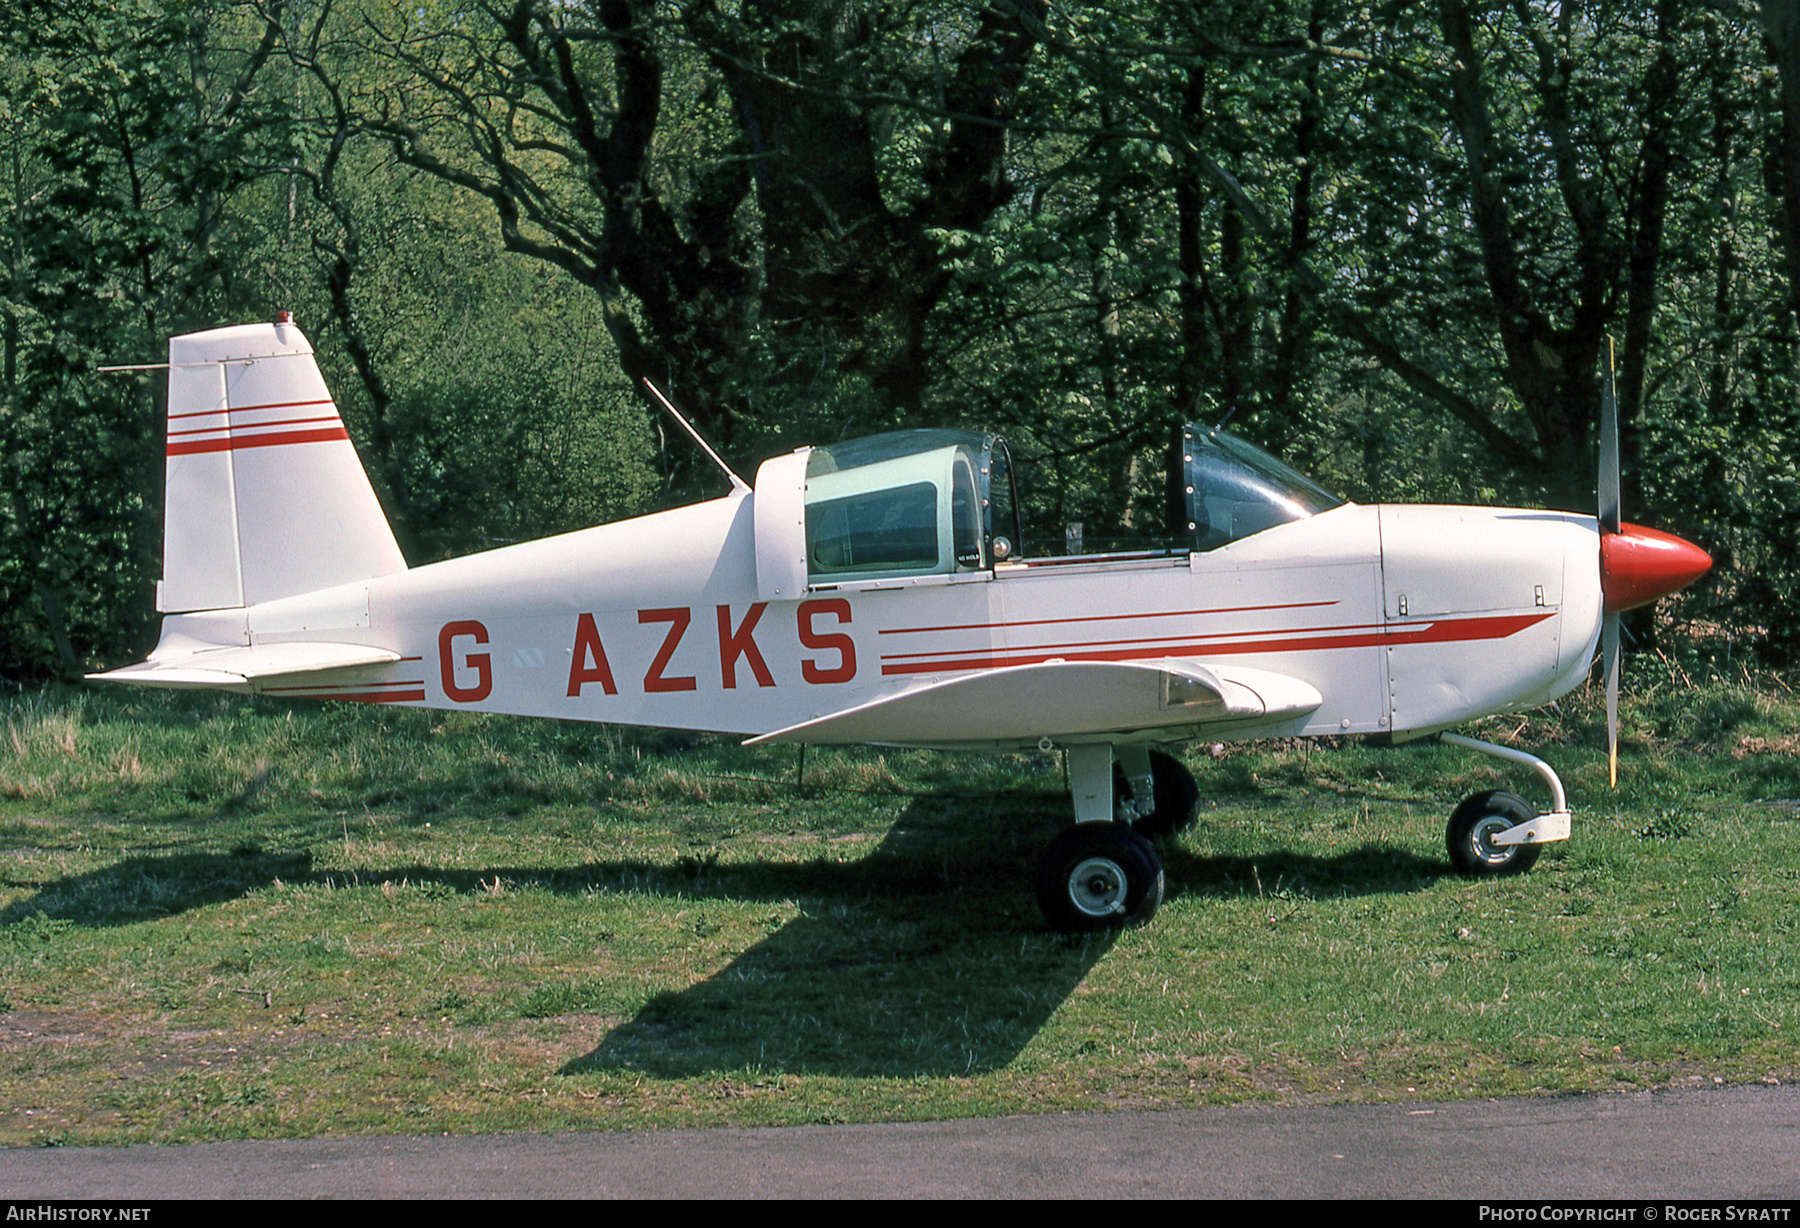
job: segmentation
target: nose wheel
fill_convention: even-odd
[[[1554,770],[1543,760],[1519,750],[1443,731],[1437,740],[1530,768],[1538,774],[1551,794],[1551,810],[1541,814],[1521,796],[1505,791],[1488,791],[1472,795],[1454,809],[1446,830],[1446,845],[1454,868],[1465,876],[1486,877],[1524,873],[1537,862],[1544,843],[1569,839],[1572,819],[1563,785]]]
[[[1538,860],[1543,845],[1535,843],[1497,844],[1493,839],[1499,834],[1538,817],[1537,811],[1520,796],[1504,791],[1490,791],[1473,795],[1462,802],[1451,815],[1446,832],[1446,843],[1453,866],[1461,874],[1484,877],[1524,873]]]
[[[1160,856],[1148,840],[1122,823],[1100,821],[1080,823],[1061,832],[1052,842],[1040,865],[1036,891],[1041,909],[1052,928],[1063,933],[1088,932],[1146,922],[1154,915],[1164,895],[1164,872]]]

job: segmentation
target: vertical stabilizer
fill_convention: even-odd
[[[158,588],[158,610],[167,613],[245,606],[404,570],[405,563],[303,334],[290,322],[217,329],[170,339],[170,354],[163,579]]]

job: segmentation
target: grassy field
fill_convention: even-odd
[[[1068,814],[1060,759],[812,750],[757,750],[720,740],[474,716],[129,692],[52,690],[0,702],[0,1143],[52,1145],[375,1132],[421,1133],[825,1122],[1266,1101],[1432,1098],[1790,1078],[1800,1072],[1800,963],[1792,958],[1800,883],[1800,702],[1774,679],[1692,681],[1652,665],[1626,710],[1626,776],[1610,794],[1592,697],[1466,731],[1541,751],[1561,770],[1577,815],[1574,838],[1521,878],[1469,883],[1452,875],[1441,843],[1445,816],[1463,794],[1507,784],[1543,804],[1531,775],[1451,748],[1308,744],[1188,751],[1206,797],[1198,827],[1165,845],[1169,900],[1149,927],[1084,940],[1048,933],[1030,892],[1037,855]]]

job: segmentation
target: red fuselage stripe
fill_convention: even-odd
[[[263,693],[310,692],[319,697],[336,697],[330,684],[300,684],[291,686],[273,687],[263,687]],[[413,688],[420,688],[424,686],[423,680],[404,680],[400,681],[370,682],[338,685],[351,686],[364,689],[400,687]]]
[[[263,688],[265,695],[280,692],[292,698],[300,698],[377,704],[413,702],[424,702],[427,696],[422,682],[416,681],[405,683],[382,683],[364,684],[371,687],[410,687],[406,690],[366,690],[348,691],[317,687],[296,687]]]
[[[1144,644],[1184,645],[1190,648],[1226,648],[1245,638],[1276,636],[1305,637],[1324,637],[1331,633],[1370,631],[1369,625],[1325,625],[1314,627],[1296,627],[1277,631],[1268,629],[1239,632],[1218,632],[1183,636],[1175,635],[1096,641],[1082,641],[1009,646],[1004,651],[1014,652],[1027,651],[1059,654],[1064,650],[1100,650]],[[882,654],[884,661],[960,655],[959,650],[935,650],[910,653]],[[1430,624],[1420,623],[1409,626],[1421,630]]]
[[[1009,622],[882,629],[876,634],[883,635],[1005,628],[1152,618],[1170,618],[1324,607],[1339,604],[1337,600],[1195,610],[1137,613],[1045,619],[1022,620]]]
[[[1067,661],[1124,661],[1202,655],[1209,658],[1268,653],[1503,639],[1553,616],[1553,611],[1532,614],[1445,620],[1391,627],[1342,628],[1349,634],[1327,635],[1299,635],[1279,632],[1276,638],[1202,644],[1162,642],[1152,647],[1134,647],[1076,652],[1046,649],[1023,652],[1006,650],[951,659],[883,664],[882,675],[948,672],[993,669],[1042,663],[1055,658]]]

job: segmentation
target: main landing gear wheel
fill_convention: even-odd
[[[1524,873],[1536,863],[1543,847],[1539,844],[1496,845],[1491,840],[1499,833],[1537,817],[1537,811],[1520,796],[1504,791],[1490,791],[1471,795],[1456,808],[1447,824],[1446,841],[1450,858],[1456,870],[1465,875],[1487,877]]]
[[[1052,928],[1063,933],[1087,932],[1145,922],[1154,915],[1164,896],[1164,871],[1160,856],[1147,839],[1123,824],[1112,822],[1084,822],[1062,831],[1052,842],[1040,865],[1036,890],[1041,909]]]
[[[1165,752],[1152,750],[1149,757],[1154,785],[1154,808],[1147,814],[1141,814],[1131,821],[1132,829],[1151,839],[1175,834],[1188,828],[1196,819],[1200,794],[1198,786],[1188,769],[1178,760]],[[1129,781],[1121,767],[1115,766],[1114,777],[1115,799],[1130,796]]]

